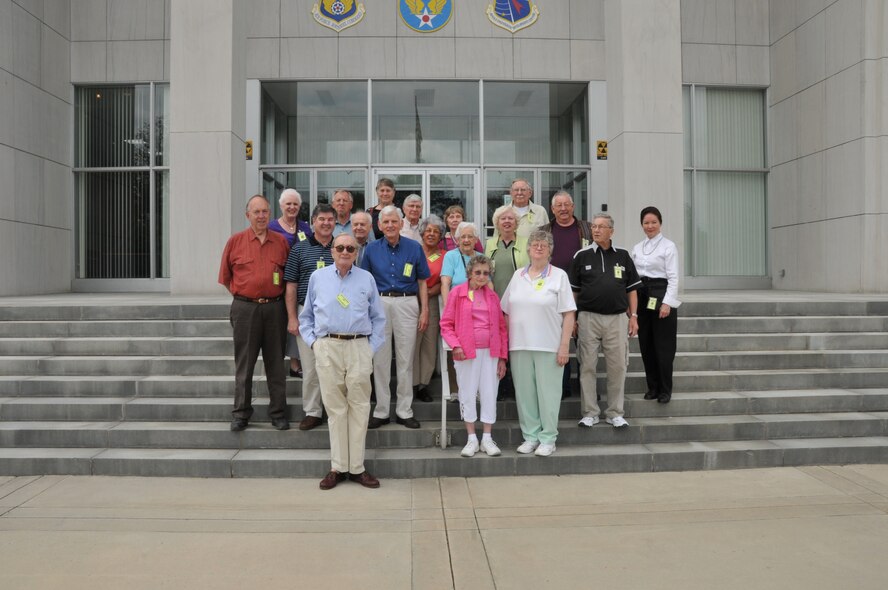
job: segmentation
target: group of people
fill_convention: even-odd
[[[393,421],[407,428],[421,427],[413,412],[413,401],[432,401],[428,387],[435,370],[440,339],[450,348],[460,411],[469,438],[461,456],[502,454],[492,435],[497,399],[515,395],[523,441],[516,452],[547,457],[555,452],[562,395],[570,395],[570,348],[575,338],[582,399],[579,427],[593,427],[599,420],[596,363],[601,350],[607,369],[606,422],[616,428],[628,427],[623,408],[629,337],[639,335],[648,389],[644,399],[670,402],[677,327],[678,266],[676,245],[661,234],[662,215],[654,206],[643,209],[640,219],[646,238],[629,251],[613,246],[614,221],[607,213],[597,213],[590,223],[576,218],[572,196],[561,190],[551,197],[551,213],[532,201],[532,185],[522,178],[512,182],[510,202],[493,211],[494,235],[485,241],[459,205],[450,206],[443,215],[422,217],[422,200],[417,194],[406,197],[400,210],[394,204],[395,188],[392,180],[382,178],[376,186],[377,206],[352,214],[353,197],[346,189],[334,192],[331,205],[320,202],[311,213],[311,224],[297,220],[302,198],[291,188],[280,194],[281,218],[270,221],[270,205],[260,194],[247,202],[248,229],[231,237],[224,250],[219,280],[233,295],[231,314],[235,346],[236,388],[231,431],[245,430],[252,415],[252,371],[261,349],[269,390],[269,416],[275,429],[287,430],[284,356],[290,357],[290,375],[301,375],[304,417],[298,428],[307,431],[321,424],[326,409],[330,431],[331,469],[319,485],[326,491],[348,478],[370,488],[380,484],[364,467],[365,432],[392,422],[392,356],[394,352],[396,387]],[[483,431],[479,442],[475,423],[480,419]],[[371,415],[371,389],[375,389],[376,403]]]

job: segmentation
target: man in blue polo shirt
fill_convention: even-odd
[[[409,428],[420,428],[420,422],[413,417],[412,403],[413,361],[417,331],[423,332],[428,327],[428,298],[426,280],[430,273],[424,252],[418,242],[401,236],[402,214],[396,206],[388,205],[379,212],[378,225],[384,237],[373,242],[366,247],[361,266],[373,275],[382,298],[386,319],[385,342],[374,357],[374,382],[377,401],[373,416],[369,421],[368,428],[375,429],[390,422],[391,392],[390,388],[392,343],[394,339],[397,385],[396,422]]]
[[[607,397],[606,422],[616,428],[628,427],[628,423],[624,417],[624,388],[628,359],[628,338],[637,335],[637,291],[641,282],[629,252],[613,246],[614,221],[607,213],[597,213],[591,225],[593,243],[575,253],[568,275],[578,309],[578,345],[581,358],[580,377],[582,393],[580,427],[591,427],[599,421],[600,410],[596,393],[596,367],[599,350],[604,353],[607,373]]]
[[[288,333],[295,335],[299,335],[299,322],[298,315],[303,309],[311,274],[317,270],[334,264],[331,249],[333,239],[332,234],[335,223],[335,211],[329,204],[319,203],[312,212],[313,235],[306,240],[299,242],[290,251],[283,276],[287,284],[285,298],[288,316]],[[299,430],[310,430],[321,424],[323,411],[320,388],[314,355],[311,349],[300,335],[297,342],[303,369],[302,395],[305,417],[300,423]]]

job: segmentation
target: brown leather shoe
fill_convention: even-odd
[[[299,423],[299,429],[302,431],[307,431],[317,427],[323,423],[322,419],[318,417],[312,416],[307,416]]]
[[[321,490],[328,490],[333,488],[340,482],[345,480],[347,476],[345,473],[334,471],[331,470],[321,481],[319,485]]]
[[[349,474],[348,477],[351,481],[358,483],[363,486],[369,488],[380,488],[380,481],[366,471],[359,474]]]

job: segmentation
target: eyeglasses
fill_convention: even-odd
[[[490,271],[474,270],[470,273],[474,276],[488,276],[490,275]]]
[[[613,229],[612,226],[606,225],[592,225],[589,227],[593,230],[601,229],[602,230]]]
[[[350,245],[344,246],[346,245],[336,245],[334,248],[337,252],[342,253],[343,251],[347,251],[349,253],[355,253],[357,249],[355,246]]]
[[[518,187],[515,187],[511,188],[511,191],[516,192],[530,192],[531,190],[530,188]]]

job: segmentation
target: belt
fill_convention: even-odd
[[[262,304],[280,301],[283,299],[283,296],[274,297],[274,298],[263,297],[255,299],[241,296],[237,295],[233,295],[234,299],[247,302]]]
[[[391,297],[406,297],[415,296],[417,293],[408,293],[393,291],[384,291],[380,292],[380,296]]]
[[[657,278],[641,277],[642,283],[646,285],[668,285],[668,279],[662,278]]]
[[[332,333],[326,335],[326,337],[341,340],[352,340],[364,338],[368,338],[368,335],[362,334],[342,334]]]

